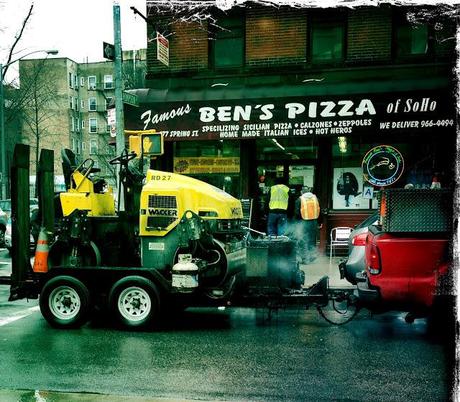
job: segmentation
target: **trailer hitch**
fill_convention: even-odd
[[[322,317],[328,322],[334,325],[342,325],[351,321],[357,314],[361,308],[358,297],[354,294],[355,288],[345,289],[341,289],[327,288],[327,302],[323,304],[317,304],[317,309],[321,317]]]

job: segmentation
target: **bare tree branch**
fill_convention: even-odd
[[[5,67],[4,66],[3,76],[5,76],[8,70],[9,66],[8,64],[9,64],[13,56],[15,47],[16,47],[22,36],[28,21],[32,14],[32,9],[33,11],[34,4],[32,3],[28,13],[22,24],[21,28],[18,34],[16,35],[15,40],[11,48],[10,49],[7,61]]]

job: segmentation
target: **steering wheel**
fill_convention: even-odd
[[[137,154],[133,151],[130,153],[125,149],[124,149],[121,154],[120,156],[114,158],[109,161],[109,164],[113,165],[118,164],[126,164],[133,159],[136,158]]]

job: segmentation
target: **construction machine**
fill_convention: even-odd
[[[294,243],[287,238],[253,240],[243,222],[243,213],[240,201],[216,187],[190,177],[153,169],[152,159],[145,175],[143,167],[144,157],[152,158],[163,153],[163,140],[160,134],[149,131],[133,136],[130,152],[126,150],[109,162],[119,170],[118,208],[115,208],[114,192],[104,180],[98,177],[91,158],[78,165],[71,150],[62,151],[64,173],[67,191],[59,194],[53,193],[53,151],[42,150],[38,179],[41,229],[33,266],[25,252],[28,248],[26,234],[30,224],[24,211],[28,206],[29,146],[20,144],[16,146],[12,178],[13,250],[10,300],[39,297],[41,313],[52,326],[63,328],[77,327],[85,323],[94,309],[108,310],[118,323],[131,328],[141,328],[156,322],[160,313],[192,306],[245,306],[299,304],[307,306],[313,302],[324,307],[333,299],[345,300],[352,309],[353,299],[351,293],[328,290],[327,276],[309,289],[302,289],[304,277],[296,261]]]

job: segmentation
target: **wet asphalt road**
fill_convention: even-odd
[[[402,314],[390,313],[371,317],[363,310],[353,322],[343,326],[331,326],[319,317],[315,310],[291,310],[278,312],[268,324],[261,310],[237,308],[223,311],[215,309],[194,309],[168,321],[154,332],[129,332],[115,329],[108,323],[94,321],[78,330],[53,330],[33,307],[38,303],[14,302],[14,306],[6,302],[8,288],[0,285],[0,317],[19,317],[27,308],[27,315],[0,326],[0,401],[37,401],[37,389],[46,401],[121,401],[120,396],[174,399],[178,400],[281,401],[353,400],[366,401],[449,401],[450,378],[453,373],[445,346],[445,339],[430,334],[425,320],[418,320],[412,325],[405,324]]]

